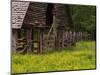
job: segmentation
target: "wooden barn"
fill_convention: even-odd
[[[31,52],[38,53],[42,53],[49,50],[58,50],[56,49],[67,47],[68,42],[66,42],[66,31],[73,29],[73,25],[71,16],[70,12],[69,5],[59,4],[46,3],[32,2],[14,1],[12,1],[12,33],[12,51],[18,53],[33,53]]]

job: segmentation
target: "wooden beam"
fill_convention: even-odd
[[[27,30],[27,45],[28,43],[27,53],[31,53],[32,51],[32,38],[31,40],[32,32],[32,28],[28,29]]]
[[[39,31],[40,36],[39,34],[39,38],[40,44],[40,49],[39,53],[43,53],[43,32],[41,28]]]
[[[17,52],[16,48],[17,50],[17,44],[16,46],[17,42],[18,34],[17,35],[17,30],[13,30],[12,39],[12,45],[13,53],[16,53]]]

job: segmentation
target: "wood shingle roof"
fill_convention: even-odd
[[[12,4],[12,15],[11,13],[12,21],[12,28],[16,29],[20,29],[22,26],[25,15],[29,6],[30,2],[23,2],[17,1],[13,1]]]

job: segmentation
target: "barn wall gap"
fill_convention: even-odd
[[[52,25],[53,21],[53,11],[54,5],[52,4],[48,4],[46,12],[46,25]]]

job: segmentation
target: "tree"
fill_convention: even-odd
[[[90,32],[94,32],[96,29],[96,6],[92,6],[80,5],[71,5],[70,8],[71,8],[73,23],[74,21],[74,27],[76,31],[86,31],[90,33]]]

